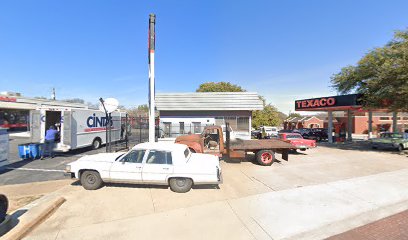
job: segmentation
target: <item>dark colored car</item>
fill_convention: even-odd
[[[3,222],[6,216],[8,208],[8,200],[6,196],[2,194],[0,194],[0,223]]]
[[[293,133],[294,131],[295,130],[287,129],[283,129],[277,132],[280,134],[281,133]]]
[[[259,130],[252,130],[251,133],[251,137],[254,138],[259,138],[259,136],[261,133],[261,131]]]
[[[317,129],[313,129],[312,133],[309,138],[309,139],[313,139],[317,141],[327,140],[328,138],[328,130],[324,128],[315,128]]]
[[[311,136],[313,136],[313,129],[309,128],[302,128],[298,129],[294,129],[297,130],[297,133],[301,134],[304,139],[315,139]]]

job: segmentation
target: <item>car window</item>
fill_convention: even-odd
[[[187,147],[184,152],[185,158],[188,158],[190,154],[190,151]]]
[[[299,135],[287,135],[286,138],[289,139],[299,139],[302,137]]]
[[[146,161],[147,164],[172,164],[172,161],[171,152],[160,151],[154,150],[150,150],[149,154]]]
[[[121,160],[121,162],[141,163],[142,163],[143,158],[146,151],[147,150],[132,150],[132,151],[125,155]]]

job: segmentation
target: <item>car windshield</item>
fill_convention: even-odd
[[[296,134],[292,134],[290,135],[286,135],[286,138],[289,139],[298,139],[302,138],[301,135]]]

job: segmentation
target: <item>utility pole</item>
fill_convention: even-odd
[[[148,49],[149,71],[149,142],[155,142],[155,82],[154,65],[155,43],[155,24],[156,18],[155,14],[150,14],[149,17],[149,21],[148,44]]]
[[[55,88],[53,88],[52,91],[51,99],[54,100],[56,100],[56,97]]]

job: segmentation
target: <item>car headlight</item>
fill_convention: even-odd
[[[71,172],[71,166],[70,165],[66,165],[65,172]]]

